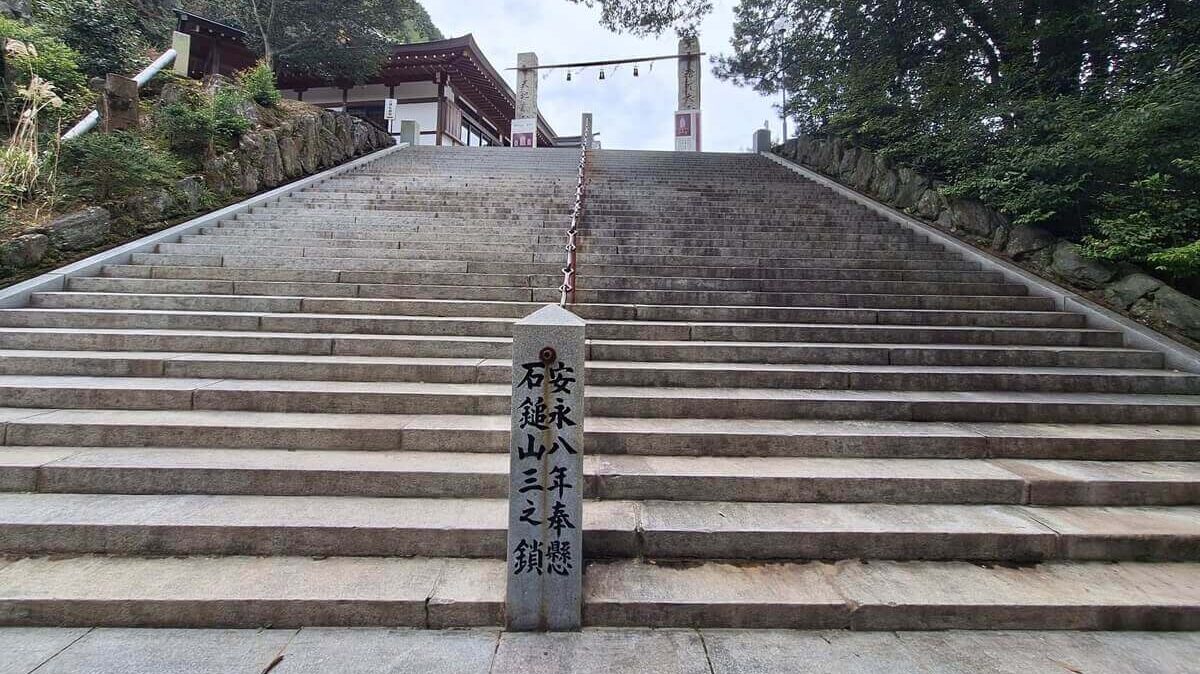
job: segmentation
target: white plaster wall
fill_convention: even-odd
[[[400,120],[416,120],[422,131],[434,131],[437,126],[437,103],[418,103],[416,104],[398,104],[391,131],[398,134],[400,130]],[[433,142],[433,136],[430,136],[430,142]]]

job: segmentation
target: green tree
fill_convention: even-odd
[[[247,31],[250,43],[274,70],[283,69],[295,74],[305,74],[327,79],[361,81],[377,71],[392,41],[388,35],[428,39],[433,36],[419,34],[426,26],[432,27],[429,17],[415,0],[203,0],[189,3],[189,8],[205,16],[229,22]]]
[[[397,0],[400,17],[395,26],[384,32],[390,41],[402,44],[415,43],[444,39],[443,35],[435,25],[423,6],[415,0]]]
[[[948,181],[950,193],[981,198],[1020,223],[1040,225],[1085,242],[1092,256],[1136,262],[1200,280],[1200,183],[1195,170],[1200,144],[1200,2],[1191,0],[743,0],[736,6],[732,52],[716,60],[716,75],[768,94],[788,93],[784,109],[799,131],[834,133]],[[698,0],[593,0],[604,7],[604,22],[626,30],[686,30],[694,26]]]
[[[150,44],[142,34],[137,13],[127,3],[114,0],[39,0],[36,4],[36,18],[39,24],[48,27],[53,34],[80,54],[78,66],[87,76],[102,77],[109,73],[131,76],[147,63]]]
[[[601,24],[615,31],[625,31],[637,35],[659,35],[665,30],[673,27],[681,34],[689,34],[694,32],[700,20],[712,10],[712,0],[569,0],[572,2],[590,7],[600,6],[601,10]]]

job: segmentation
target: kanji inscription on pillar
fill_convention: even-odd
[[[679,40],[678,79],[678,107],[674,117],[675,150],[696,152],[701,151],[700,113],[701,97],[701,79],[702,73],[699,40],[693,36]]]
[[[582,579],[583,415],[585,323],[578,316],[556,305],[548,305],[513,325],[513,381],[507,567],[506,622],[510,630],[578,630],[581,623]]]

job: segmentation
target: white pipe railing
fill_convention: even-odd
[[[134,77],[139,89],[160,72],[173,64],[178,55],[176,49],[172,48],[167,50],[153,62]],[[63,135],[61,140],[66,141],[80,136],[92,130],[100,120],[100,114],[98,110],[93,110]]]

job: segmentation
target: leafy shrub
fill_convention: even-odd
[[[1185,277],[1196,275],[1196,270],[1200,268],[1200,240],[1193,243],[1165,250],[1148,256],[1148,260],[1157,270],[1165,272],[1173,276]]]
[[[94,97],[87,87],[87,78],[79,68],[79,54],[61,41],[35,26],[29,26],[0,16],[0,44],[12,39],[24,44],[4,55],[7,62],[5,70],[12,75],[12,81],[5,81],[0,89],[0,101],[3,105],[4,124],[11,126],[15,118],[27,103],[17,90],[28,85],[34,76],[53,85],[64,106],[47,112],[46,121],[52,123],[77,117],[89,106]]]
[[[240,90],[226,86],[219,86],[210,91],[186,90],[180,100],[158,109],[154,115],[154,125],[170,148],[189,158],[199,158],[212,155],[219,150],[230,148],[251,125],[242,112],[245,98]]]
[[[238,77],[238,83],[246,97],[260,105],[268,107],[273,107],[281,101],[282,96],[276,84],[275,73],[265,61],[260,61],[256,65],[241,72]]]
[[[102,203],[117,203],[143,190],[175,184],[182,172],[178,161],[167,152],[131,132],[121,131],[110,133],[93,133],[84,135],[64,143],[61,150],[60,169],[67,191],[74,197]]]
[[[102,77],[109,73],[131,76],[147,61],[148,44],[139,32],[138,17],[128,3],[109,0],[39,0],[37,7],[37,20],[44,25],[60,40],[79,53],[78,65],[87,76]]]

